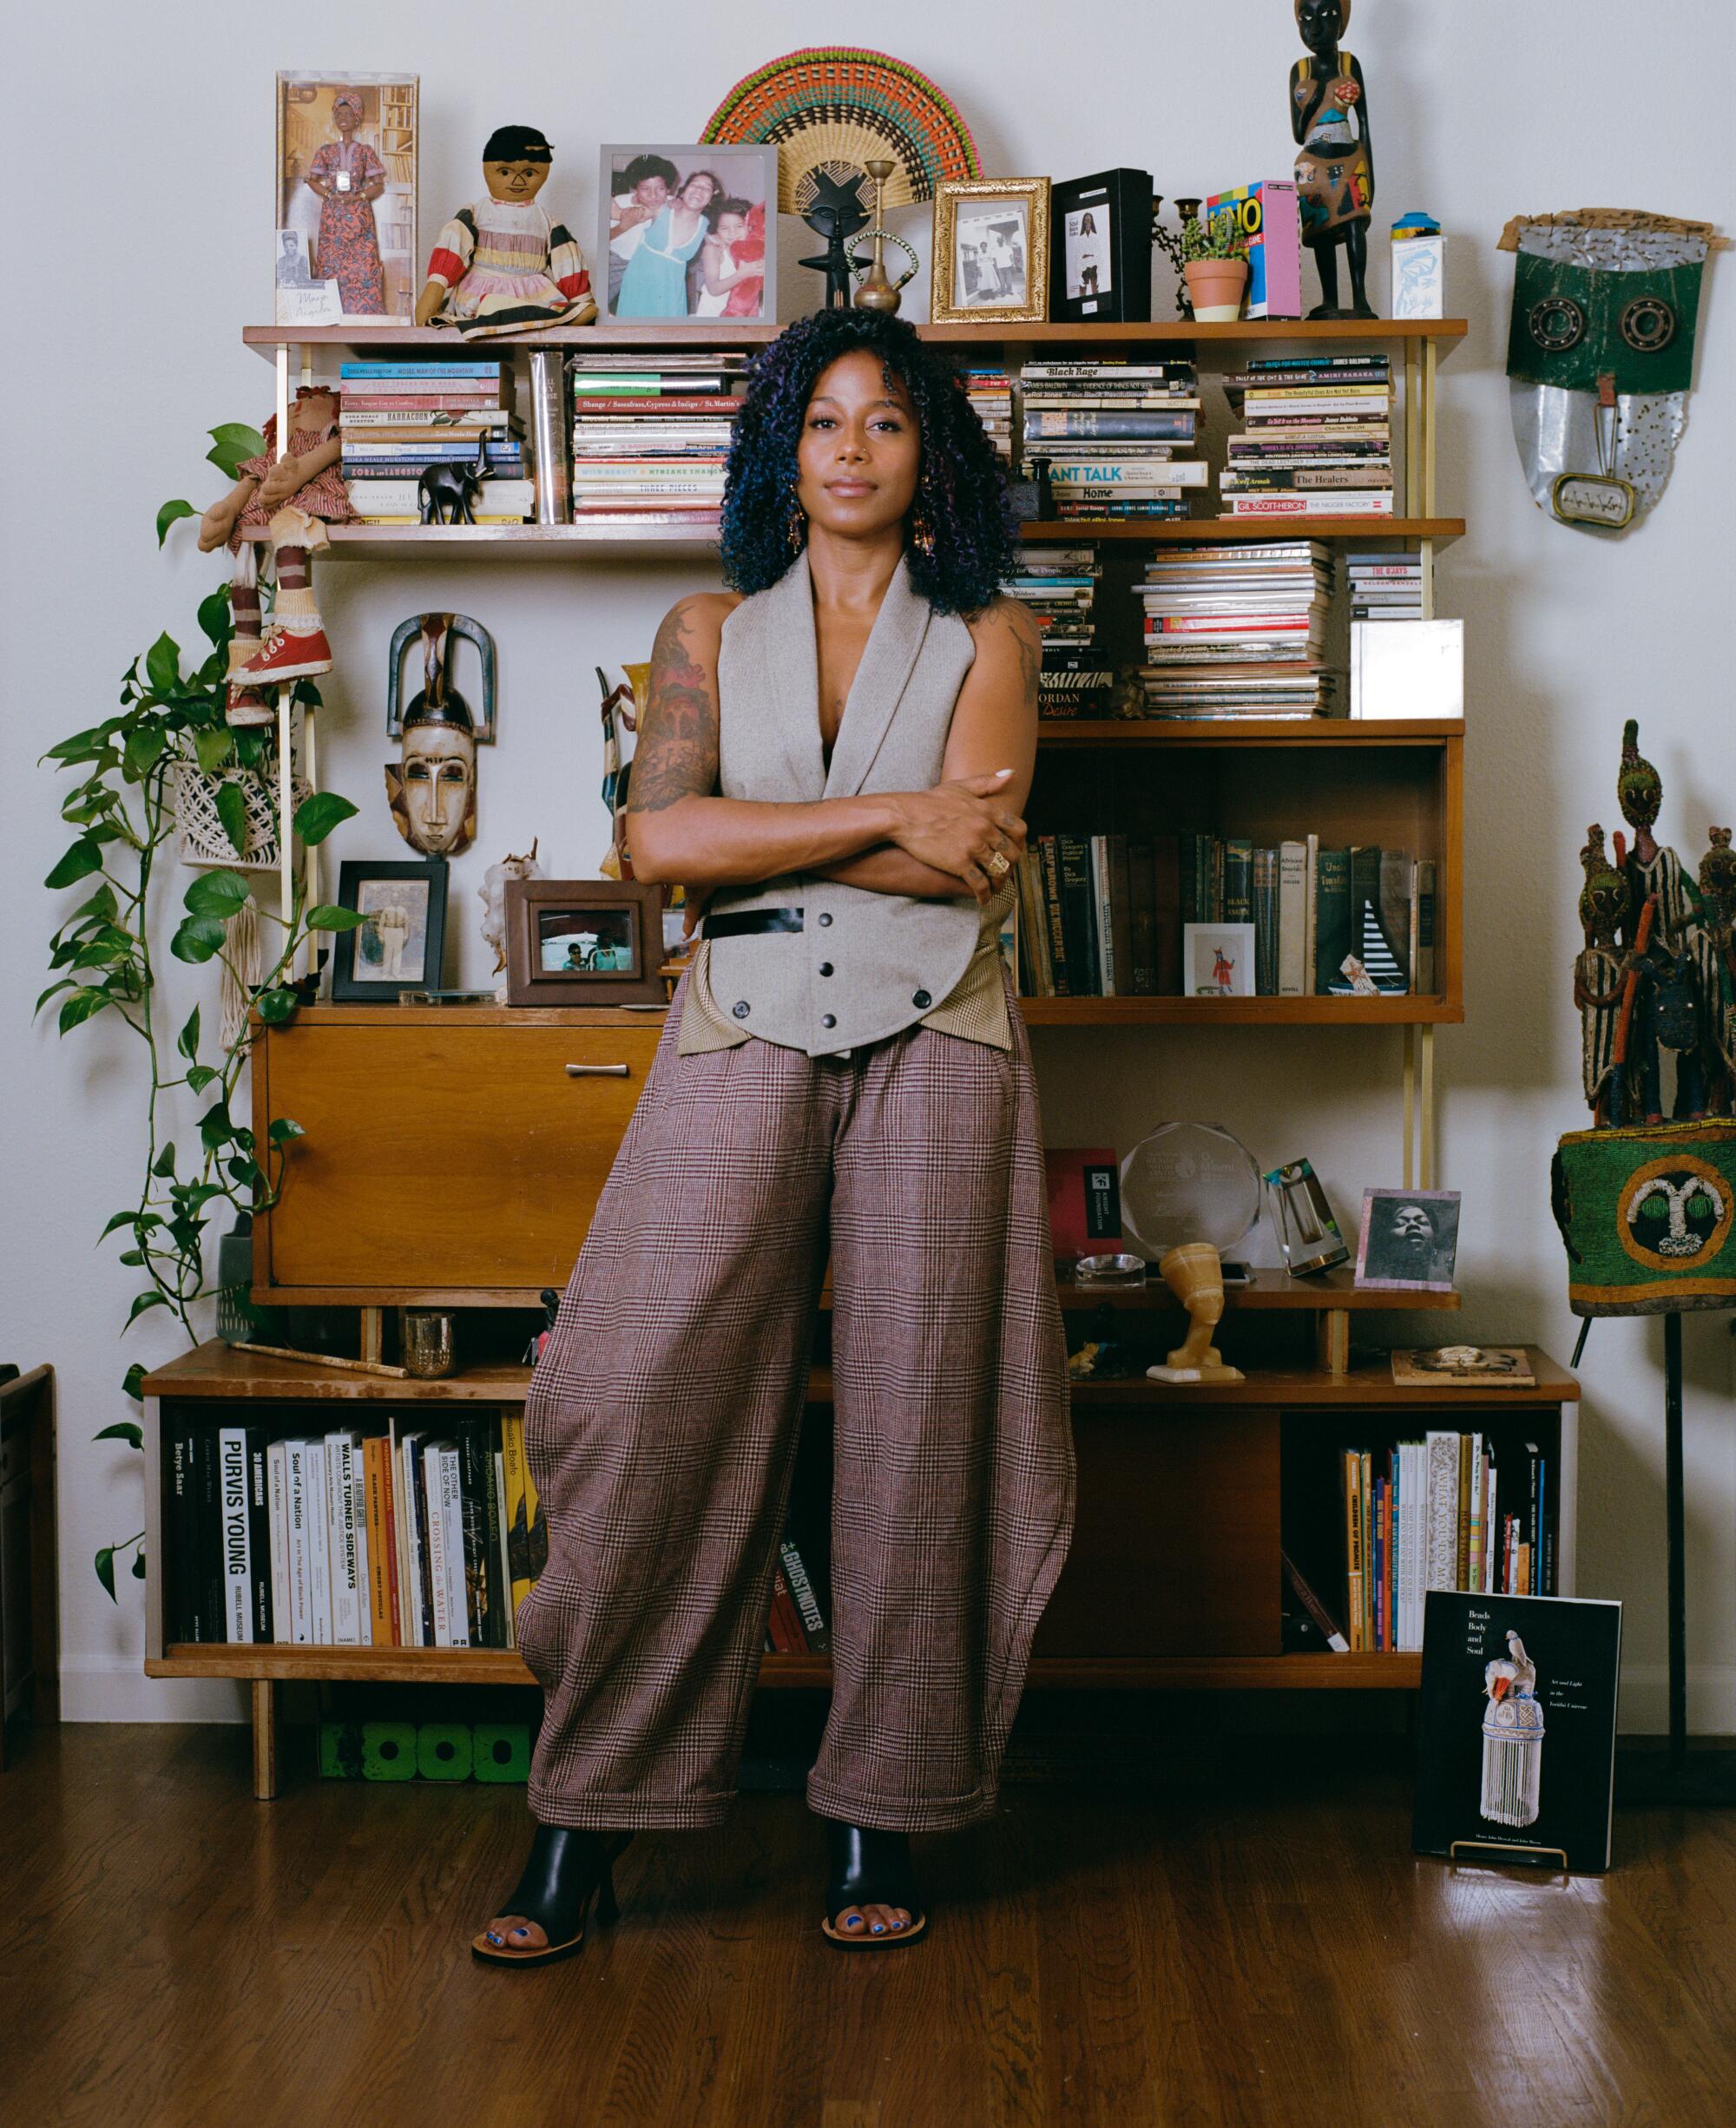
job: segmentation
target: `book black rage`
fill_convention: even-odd
[[[1430,1591],[1426,1597],[1413,1846],[1420,1852],[1444,1855],[1469,1842],[1535,1851],[1535,1860],[1558,1863],[1562,1853],[1571,1872],[1601,1871],[1608,1867],[1621,1612],[1619,1602]]]

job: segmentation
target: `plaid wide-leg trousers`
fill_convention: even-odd
[[[830,1244],[833,1291],[832,1698],[806,1799],[820,1816],[894,1830],[953,1829],[990,1815],[1037,1622],[1060,1572],[1073,1529],[1075,1474],[1064,1337],[1055,1289],[1035,1086],[1025,1030],[1009,995],[1011,1051],[915,1026],[840,1058],[817,1058],[762,1041],[681,1057],[675,1047],[685,976],[526,1398],[526,1460],[548,1516],[548,1565],[516,1616],[520,1652],[546,1692],[528,1801],[538,1821],[581,1828],[708,1827],[732,1801],[787,1506],[818,1299]]]

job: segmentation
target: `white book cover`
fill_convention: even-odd
[[[1289,839],[1279,844],[1279,922],[1278,995],[1302,995],[1308,991],[1307,972],[1312,964],[1306,956],[1308,851],[1305,843]]]
[[[401,1438],[403,1480],[400,1498],[405,1553],[407,1641],[410,1645],[425,1645],[421,1594],[423,1585],[422,1544],[418,1514],[415,1448],[427,1438],[422,1431],[413,1431]]]
[[[372,1542],[369,1520],[368,1473],[365,1437],[358,1433],[352,1436],[352,1457],[355,1506],[355,1534],[358,1598],[359,1642],[365,1646],[375,1644],[372,1599]]]
[[[280,1439],[267,1445],[268,1517],[272,1579],[272,1614],[274,1639],[281,1642],[292,1639],[293,1615],[288,1552],[287,1444]]]
[[[306,1442],[306,1505],[305,1521],[309,1547],[309,1586],[311,1638],[316,1645],[333,1644],[328,1477],[323,1440],[311,1438]]]
[[[324,1436],[328,1488],[328,1546],[332,1576],[332,1632],[334,1645],[352,1645],[360,1644],[355,1570],[353,1479],[349,1453],[354,1436],[339,1429]]]
[[[1469,1510],[1470,1524],[1466,1587],[1472,1592],[1480,1591],[1483,1586],[1483,1523],[1485,1483],[1484,1467],[1484,1439],[1479,1431],[1468,1435],[1470,1461],[1469,1487]]]
[[[516,1647],[516,1624],[511,1598],[511,1577],[505,1507],[506,1493],[503,1448],[496,1447],[493,1452],[495,1473],[496,1526],[492,1536],[499,1555],[500,1583],[505,1611],[504,1645],[510,1649]]]
[[[219,1429],[219,1488],[224,1589],[225,1639],[231,1643],[250,1643],[253,1638],[247,1444],[244,1429],[226,1427]]]
[[[1434,719],[1463,722],[1464,712],[1463,657],[1463,621],[1460,620],[1351,621],[1351,715],[1353,719]]]
[[[312,1552],[307,1533],[308,1503],[306,1440],[293,1439],[286,1442],[288,1553],[291,1580],[291,1639],[294,1644],[309,1645],[312,1640]]]
[[[1097,949],[1099,985],[1101,995],[1115,995],[1114,972],[1114,937],[1107,837],[1095,833],[1089,838],[1093,887],[1097,915]]]
[[[1496,1593],[1498,1580],[1498,1565],[1501,1548],[1497,1477],[1497,1468],[1492,1455],[1485,1458],[1486,1496],[1484,1514],[1483,1593]]]
[[[1316,989],[1318,870],[1319,840],[1318,833],[1309,833],[1305,838],[1305,906],[1304,910],[1304,995],[1314,995]]]
[[[393,1548],[392,1570],[395,1579],[398,1626],[399,1645],[415,1645],[408,1599],[407,1540],[404,1511],[404,1466],[395,1415],[388,1415],[387,1429],[391,1495],[391,1523]]]
[[[428,1534],[428,1566],[432,1602],[433,1645],[443,1648],[452,1646],[449,1599],[448,1549],[450,1541],[443,1478],[444,1443],[433,1440],[425,1444],[421,1461],[421,1472],[426,1506]]]
[[[449,1645],[458,1648],[472,1645],[470,1626],[462,1482],[462,1452],[457,1445],[450,1442],[442,1448],[438,1459],[444,1534]]]
[[[1425,1438],[1428,1456],[1425,1589],[1456,1590],[1457,1586],[1457,1527],[1460,1435],[1455,1431],[1430,1431]]]

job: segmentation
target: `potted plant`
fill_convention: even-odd
[[[1240,316],[1249,274],[1246,239],[1233,213],[1223,213],[1208,220],[1203,217],[1187,221],[1181,234],[1182,270],[1198,322],[1234,322]]]

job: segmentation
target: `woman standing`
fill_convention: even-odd
[[[926,1927],[907,1835],[961,1828],[989,1816],[1036,1626],[1069,1548],[1075,1493],[1064,1341],[1053,1277],[1035,1087],[1025,1032],[996,943],[1036,755],[1037,631],[997,589],[1012,555],[1004,489],[991,445],[955,384],[900,319],[838,310],[793,325],[756,363],[731,452],[722,552],[734,592],[681,601],[659,631],[627,820],[635,872],[705,898],[701,942],[676,988],[654,1063],[529,1388],[526,1456],[549,1516],[549,1560],[517,1615],[519,1649],[547,1693],[528,1796],[537,1826],[524,1875],[473,1947],[488,1962],[539,1965],[579,1947],[592,1894],[613,1915],[612,1861],[635,1828],[715,1826],[731,1803],[786,1514],[818,1295],[830,1252],[833,1293],[832,1699],[806,1799],[828,1828],[824,1933],[846,1947],[909,1943]]]
[[[364,114],[363,98],[357,90],[341,90],[332,100],[332,119],[340,138],[321,144],[308,169],[306,182],[320,200],[315,278],[338,280],[342,311],[346,316],[382,315],[385,309],[384,273],[372,203],[385,192],[385,167],[374,149],[355,137]]]
[[[621,281],[617,314],[624,319],[688,316],[687,267],[709,232],[707,209],[722,191],[720,181],[711,172],[699,171],[690,175],[646,228],[643,238],[628,262]]]

